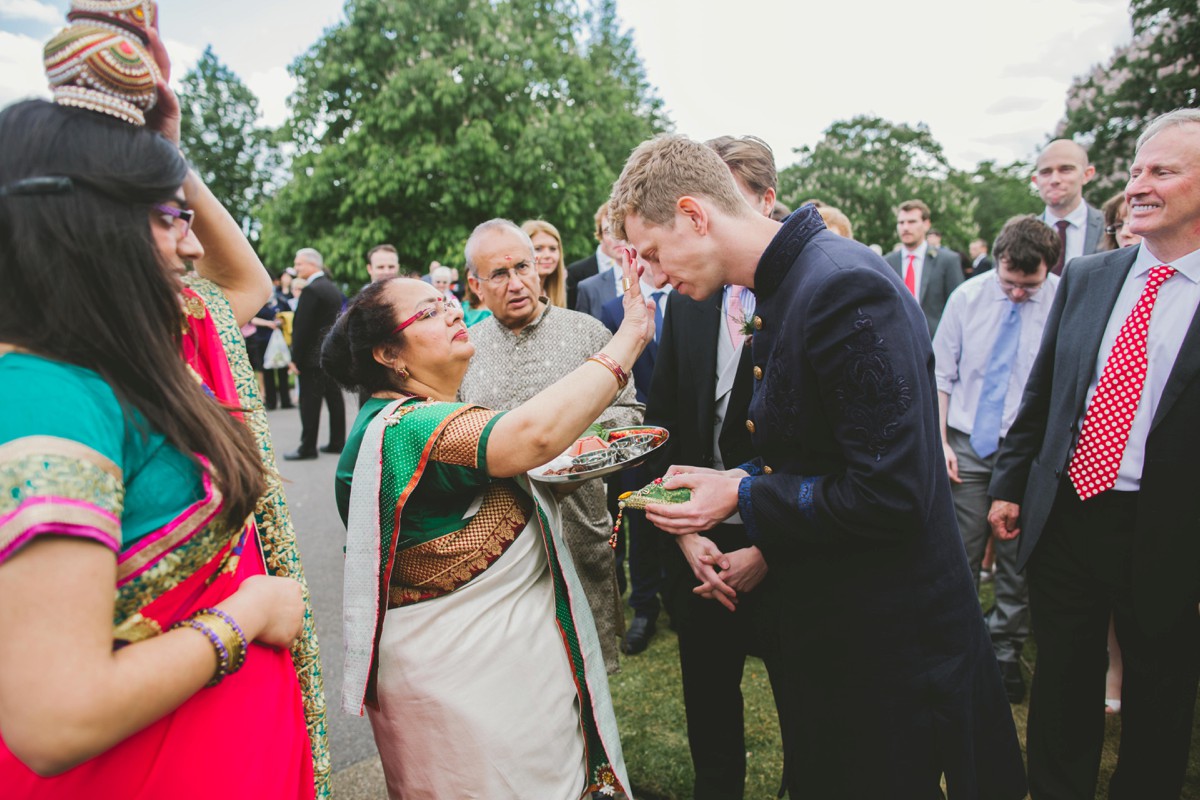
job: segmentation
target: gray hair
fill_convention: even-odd
[[[313,248],[302,248],[296,252],[295,258],[308,261],[318,267],[319,269],[323,269],[323,258],[320,252]]]
[[[1135,150],[1140,150],[1147,141],[1167,128],[1190,123],[1200,124],[1200,108],[1179,108],[1156,117],[1151,121],[1137,139]]]
[[[534,250],[530,237],[523,229],[510,220],[502,218],[493,218],[477,225],[468,238],[464,250],[465,267],[478,278],[478,273],[473,257],[480,239],[484,236],[494,231],[507,230],[513,232],[524,240],[528,246],[532,258]]]

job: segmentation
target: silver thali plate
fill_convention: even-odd
[[[653,446],[633,457],[628,459],[583,471],[564,474],[546,474],[546,470],[571,465],[570,456],[560,456],[549,463],[529,471],[527,475],[532,479],[544,484],[556,484],[573,483],[607,476],[640,465],[669,440],[669,432],[664,428],[652,426],[629,426],[609,430],[607,434],[629,431],[646,431],[653,432],[655,439]]]

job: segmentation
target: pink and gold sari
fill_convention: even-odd
[[[251,797],[303,799],[328,796],[328,756],[324,734],[324,705],[310,700],[322,688],[310,613],[294,653],[251,643],[243,668],[214,687],[201,689],[175,711],[99,755],[54,778],[39,778],[0,743],[0,795],[24,798],[173,798]],[[201,495],[166,524],[141,537],[117,554],[118,574],[113,624],[114,649],[158,635],[198,609],[220,603],[252,575],[286,574],[303,580],[272,460],[269,488],[252,519],[231,523],[221,517],[222,495],[205,473]],[[82,536],[118,549],[125,498],[121,467],[83,444],[50,436],[31,436],[0,445],[0,465],[34,464],[28,495],[0,517],[0,561],[38,533]],[[244,352],[227,351],[210,309],[228,326],[233,320],[219,291],[205,281],[196,292],[185,290],[186,322],[182,353],[208,391],[226,405],[241,407],[248,425],[263,411],[254,394],[245,403],[233,371],[246,366]],[[270,442],[256,430],[267,456]]]

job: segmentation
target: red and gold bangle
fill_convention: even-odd
[[[611,371],[617,380],[618,384],[618,390],[624,389],[629,381],[630,377],[616,360],[610,356],[602,352],[598,352],[587,359],[589,361],[593,361],[605,367]]]

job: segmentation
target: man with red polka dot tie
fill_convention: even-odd
[[[1131,229],[1143,237],[1142,245],[1073,260],[1064,272],[1020,410],[999,453],[990,490],[994,499],[988,519],[1000,539],[1020,537],[1018,563],[1027,570],[1037,656],[1026,737],[1032,800],[1094,797],[1104,729],[1103,708],[1105,639],[1111,614],[1125,663],[1120,756],[1107,795],[1113,800],[1179,798],[1183,789],[1200,667],[1200,502],[1200,236],[1200,109],[1181,109],[1155,119],[1140,136],[1126,191]]]

